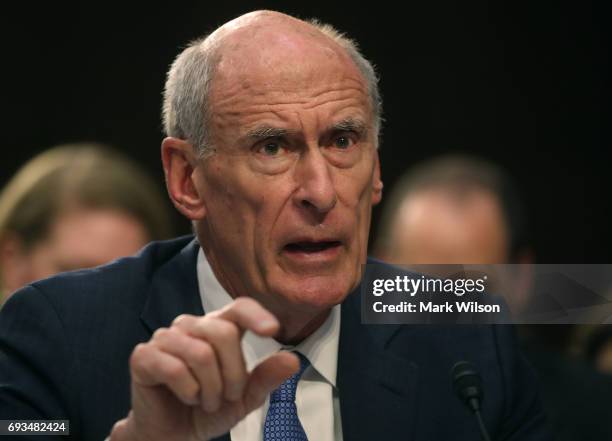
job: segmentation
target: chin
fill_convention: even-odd
[[[343,302],[350,293],[356,284],[355,280],[347,278],[344,274],[333,277],[329,275],[322,276],[298,277],[287,279],[280,285],[281,289],[277,292],[293,306],[306,308],[318,312],[326,309],[330,309],[334,306]]]

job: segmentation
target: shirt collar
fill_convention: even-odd
[[[242,346],[247,368],[250,371],[265,358],[282,349],[295,350],[303,354],[310,362],[315,371],[327,382],[335,387],[336,383],[338,349],[340,328],[340,305],[336,305],[332,309],[327,319],[316,331],[295,347],[284,346],[272,338],[266,338],[260,337],[250,332],[246,333],[242,341]],[[203,308],[206,313],[221,309],[232,301],[231,296],[220,283],[214,273],[201,247],[197,259],[197,274],[199,290]],[[304,374],[305,379],[309,376],[307,370]]]

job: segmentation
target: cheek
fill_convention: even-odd
[[[302,222],[300,219],[296,219],[297,212],[293,206],[292,193],[293,184],[289,176],[283,176],[265,180],[266,185],[259,188],[259,190],[254,190],[257,196],[257,203],[253,205],[255,220],[255,231],[256,235],[255,240],[258,246],[260,253],[271,252],[276,252],[275,245],[281,232],[286,230],[287,225],[301,226]]]
[[[29,257],[30,262],[28,278],[33,281],[45,278],[58,273],[59,269],[56,263],[56,257],[53,252],[53,247],[47,245],[43,245],[35,248],[32,252]]]
[[[358,170],[341,171],[336,182],[339,200],[348,208],[352,210],[357,220],[369,220],[372,204],[372,173],[371,169],[361,166]]]
[[[206,209],[206,217],[215,224],[229,226],[247,215],[257,203],[249,193],[249,183],[245,182],[244,173],[239,164],[234,158],[224,155],[211,157],[209,166],[205,168],[202,180],[199,184]]]
[[[343,168],[337,169],[337,173],[348,186],[353,189],[353,190],[360,200],[366,193],[370,196],[373,185],[375,174],[375,151],[373,146],[362,146],[364,150],[358,163],[349,168],[341,169]]]
[[[367,255],[367,251],[372,209],[372,170],[368,168],[366,170],[362,170],[360,174],[353,183],[355,190],[355,226],[357,233],[354,238],[358,241],[357,246],[358,250],[357,254],[360,262],[365,262]]]
[[[204,224],[208,225],[212,236],[225,243],[219,245],[231,247],[236,253],[259,254],[265,249],[265,241],[270,238],[270,231],[278,221],[286,196],[276,189],[287,189],[287,183],[254,173],[241,160],[229,161],[222,167],[210,167],[206,181],[203,185],[203,191],[206,209]]]

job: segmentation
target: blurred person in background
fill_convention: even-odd
[[[502,170],[489,162],[471,157],[455,155],[435,158],[416,166],[401,177],[386,200],[374,245],[374,255],[382,260],[398,264],[523,264],[512,288],[512,296],[505,298],[514,312],[528,308],[530,297],[529,267],[535,258],[530,246],[527,216],[518,192],[511,178]],[[609,417],[612,406],[612,380],[597,372],[583,360],[569,357],[566,350],[575,327],[570,325],[524,325],[518,328],[522,338],[523,352],[534,366],[540,378],[543,403],[557,441],[578,441],[612,439],[612,423]]]
[[[602,324],[585,325],[578,328],[574,335],[572,346],[572,353],[585,358],[595,369],[604,374],[612,375],[612,320],[608,319]]]
[[[587,339],[585,353],[588,359],[595,367],[599,371],[608,375],[612,375],[612,324],[608,324],[598,326],[591,332]]]
[[[402,176],[386,201],[374,247],[375,253],[385,260],[401,263],[417,262],[433,264],[437,263],[454,264],[504,263],[510,260],[519,263],[531,263],[532,257],[527,236],[526,217],[516,191],[507,177],[491,164],[480,159],[458,156],[444,156],[422,164]]]
[[[0,304],[11,293],[30,282],[69,270],[98,266],[120,257],[133,254],[151,240],[170,238],[173,234],[169,208],[165,199],[156,185],[136,164],[105,146],[93,144],[71,144],[53,148],[33,158],[19,170],[0,193]]]

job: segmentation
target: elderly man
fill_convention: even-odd
[[[188,47],[174,62],[168,76],[164,107],[167,137],[162,143],[162,155],[169,194],[177,209],[194,222],[197,243],[188,238],[149,246],[139,257],[126,259],[102,269],[61,276],[26,288],[7,304],[0,321],[0,418],[70,418],[72,434],[79,439],[101,439],[109,433],[112,440],[265,440],[478,439],[478,424],[452,393],[448,369],[459,359],[471,359],[483,372],[483,385],[488,394],[482,411],[485,423],[496,439],[547,440],[533,377],[514,348],[509,328],[443,328],[360,325],[359,287],[366,252],[371,209],[382,197],[377,149],[380,109],[376,77],[370,64],[360,55],[353,43],[328,26],[304,22],[279,13],[260,11],[241,16]]]

